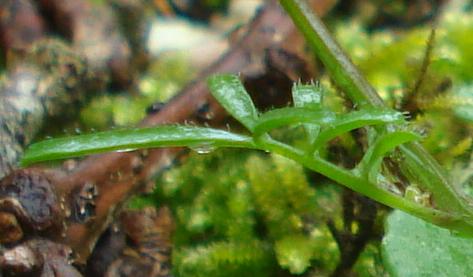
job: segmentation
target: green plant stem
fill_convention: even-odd
[[[346,170],[307,152],[274,140],[268,134],[252,137],[235,134],[221,130],[199,127],[166,125],[150,128],[127,130],[114,130],[66,138],[59,138],[44,141],[31,145],[22,160],[23,165],[41,161],[81,156],[85,154],[106,152],[116,150],[161,147],[177,147],[186,146],[200,153],[206,153],[218,147],[230,147],[262,150],[279,154],[295,161],[343,185],[386,205],[400,209],[441,226],[447,227],[465,233],[473,234],[473,228],[470,221],[464,222],[461,215],[445,212],[432,207],[424,206],[387,191],[356,171]]]
[[[385,205],[402,210],[442,227],[448,228],[462,233],[473,234],[473,224],[464,221],[464,219],[461,215],[445,212],[410,201],[400,196],[383,189],[375,184],[369,182],[361,176],[357,176],[350,171],[339,167],[327,161],[312,155],[308,155],[304,152],[300,150],[272,139],[268,137],[264,137],[256,142],[257,148],[281,155],[294,161],[329,178],[355,191],[365,195]]]
[[[365,79],[332,37],[320,19],[314,14],[303,0],[280,0],[280,3],[291,17],[296,25],[305,37],[310,47],[312,47],[318,57],[323,63],[336,83],[358,107],[385,107],[385,104],[373,88]],[[469,206],[462,198],[460,194],[447,179],[441,167],[427,151],[418,143],[411,143],[400,148],[405,158],[402,167],[406,174],[423,189],[431,192],[436,206],[442,210],[460,214],[467,220],[473,220],[473,214]]]

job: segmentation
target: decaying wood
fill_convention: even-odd
[[[82,102],[86,96],[86,91],[90,91],[93,86],[94,79],[88,70],[84,60],[66,45],[57,40],[42,40],[35,43],[29,53],[24,60],[11,68],[6,75],[0,88],[0,145],[5,146],[0,148],[0,176],[5,176],[17,163],[25,145],[29,144],[47,118],[58,116],[65,117],[72,114],[66,108]]]
[[[171,276],[171,263],[170,263],[172,244],[171,243],[171,235],[173,228],[173,223],[170,210],[166,208],[162,208],[157,212],[155,208],[149,207],[139,211],[125,211],[120,214],[120,226],[129,242],[122,250],[118,258],[112,262],[103,276],[111,277],[130,276],[139,276],[160,277]]]
[[[109,276],[170,276],[170,261],[172,245],[171,242],[171,236],[174,226],[169,208],[162,208],[158,211],[153,207],[148,207],[142,210],[127,210],[123,211],[115,222],[111,225],[100,239],[95,247],[94,251],[88,260],[85,272],[86,276],[94,277]]]
[[[32,239],[22,244],[4,251],[0,259],[0,267],[6,272],[13,272],[17,275],[29,276],[52,277],[50,276],[61,277],[77,277],[82,276],[79,271],[70,265],[71,261],[70,256],[72,252],[70,248],[62,244],[55,243],[48,240],[38,239]]]
[[[53,243],[72,249],[72,258],[76,264],[84,264],[87,260],[100,236],[108,227],[124,202],[133,194],[144,190],[148,181],[164,169],[172,165],[173,158],[181,149],[155,149],[124,153],[112,153],[92,156],[80,161],[67,161],[63,167],[53,168],[39,167],[17,171],[6,177],[0,184],[3,192],[0,196],[0,212],[7,222],[15,228],[0,229],[6,236],[10,236],[10,246],[5,250],[0,252],[0,262],[10,250],[22,247],[30,249],[28,253],[34,253],[39,248],[30,246],[32,240],[47,240]],[[221,126],[226,118],[224,111],[209,94],[205,80],[208,75],[218,72],[231,72],[240,74],[256,103],[262,108],[269,106],[286,105],[289,100],[288,94],[293,81],[299,79],[308,80],[313,76],[301,54],[299,44],[291,45],[291,38],[297,38],[295,27],[277,4],[269,2],[249,25],[246,34],[232,46],[229,52],[207,70],[196,80],[183,89],[181,93],[159,110],[152,113],[142,122],[140,126],[150,126],[169,123],[188,123]],[[26,185],[18,185],[39,179],[56,196],[50,201],[39,201],[34,189]],[[48,203],[46,216],[41,216],[40,224],[29,227],[28,223],[36,218],[34,211],[44,209],[43,203]],[[319,13],[324,13],[334,1],[314,1]],[[123,259],[109,269],[111,273],[127,269]],[[37,265],[34,269],[45,268],[46,262],[30,254]],[[26,187],[21,196],[7,189],[17,186]],[[23,201],[10,201],[18,198],[23,199],[34,198],[33,206]],[[47,216],[52,216],[57,221],[49,223]],[[19,237],[23,237],[21,241],[13,241]],[[16,232],[12,234],[7,231],[12,230]],[[18,228],[23,232],[20,236]],[[6,267],[12,270],[16,267]]]
[[[136,40],[144,33],[142,20],[129,28],[127,32],[135,34],[130,40],[136,49],[130,57],[128,44],[118,31],[118,26],[110,8],[102,7],[95,9],[86,1],[53,1],[7,0],[0,2],[0,46],[4,57],[7,61],[8,71],[0,88],[0,146],[0,177],[2,177],[15,167],[25,145],[29,144],[34,136],[42,127],[46,119],[60,116],[63,120],[76,111],[76,107],[86,99],[87,92],[101,91],[110,75],[112,80],[123,88],[133,77],[134,68],[143,69],[149,58]],[[124,0],[113,0],[114,4],[121,12],[121,17],[132,13],[136,19],[145,11],[141,0],[133,1],[133,5]],[[52,31],[51,25],[59,26],[58,31],[72,41],[72,45],[57,39],[48,39],[45,32]],[[45,24],[37,5],[48,19]]]
[[[117,24],[117,20],[111,9],[107,6],[90,4],[90,1],[82,0],[36,0],[42,11],[46,14],[45,18],[50,19],[49,24],[50,28],[54,28],[71,42],[74,48],[85,57],[92,70],[106,78],[110,75],[112,82],[121,88],[125,88],[129,86],[133,75],[131,69],[130,65],[132,58],[130,48],[126,39],[120,32],[119,24]]]

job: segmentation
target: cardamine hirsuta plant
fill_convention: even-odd
[[[240,122],[246,129],[247,133],[236,133],[229,131],[189,125],[166,125],[150,128],[108,131],[74,137],[51,139],[31,145],[21,161],[23,166],[42,161],[68,158],[109,151],[130,151],[143,148],[166,147],[189,147],[199,153],[207,153],[218,148],[239,148],[265,151],[285,157],[346,187],[390,207],[401,210],[436,225],[450,230],[454,233],[463,236],[473,236],[473,208],[469,199],[452,184],[450,179],[436,161],[418,142],[423,139],[407,122],[405,113],[388,108],[372,87],[339,47],[321,22],[310,10],[302,0],[280,0],[281,4],[304,35],[308,44],[325,66],[334,82],[353,104],[354,109],[345,113],[336,112],[324,103],[324,88],[316,84],[294,84],[292,91],[293,105],[289,107],[274,109],[264,113],[258,111],[237,76],[226,74],[210,77],[208,83],[212,94],[231,116]],[[327,159],[326,148],[329,142],[343,134],[363,128],[366,141],[361,158],[353,168],[346,168]],[[293,144],[277,138],[275,130],[290,126],[301,126],[303,130],[303,143]],[[409,179],[409,186],[398,188],[392,180],[399,174]],[[383,166],[383,162],[388,160],[396,164],[395,170]]]

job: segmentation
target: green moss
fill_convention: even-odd
[[[387,273],[384,268],[382,263],[380,247],[379,243],[369,243],[362,252],[353,268],[353,270],[357,275],[361,277],[376,276],[387,276]]]
[[[268,244],[257,241],[251,242],[217,242],[204,246],[200,246],[189,248],[178,249],[174,252],[173,259],[174,266],[173,271],[178,276],[193,276],[197,277],[220,276],[224,277],[257,276],[274,276],[274,259],[271,249]]]
[[[151,196],[134,200],[134,206],[161,204],[169,205],[174,213],[177,227],[174,237],[174,272],[178,276],[272,276],[280,272],[295,274],[313,273],[328,274],[335,268],[339,259],[337,246],[325,224],[328,218],[338,227],[342,226],[340,192],[332,183],[309,184],[306,174],[300,166],[282,157],[271,155],[220,150],[208,155],[190,155],[183,166],[171,169],[158,180],[155,193]],[[412,122],[413,127],[429,134],[422,143],[448,168],[459,165],[454,162],[468,154],[471,150],[471,128],[465,122],[472,122],[473,107],[470,103],[473,51],[473,14],[450,8],[440,21],[431,62],[417,97],[420,113]],[[393,106],[398,106],[412,89],[420,72],[430,28],[425,26],[403,31],[388,31],[368,33],[358,21],[341,22],[335,27],[338,38],[385,100]],[[385,274],[379,260],[379,249],[377,243],[367,245],[353,269],[360,276],[380,276]],[[101,124],[129,124],[119,117],[114,117],[114,110],[106,107],[121,104],[120,112],[136,110],[143,115],[143,109],[138,108],[116,96],[113,100],[105,100],[96,106],[106,117],[96,119]],[[142,97],[166,99],[170,84],[165,77],[144,79],[141,85]],[[301,127],[274,131],[274,135],[283,140],[302,144]],[[337,143],[347,149],[350,157],[355,157],[361,150],[350,135],[339,137]],[[345,109],[344,103],[336,95],[336,90],[332,88],[327,91],[327,105],[340,112]],[[446,80],[452,80],[455,86],[439,92],[439,86]],[[454,177],[472,171],[471,166],[466,169],[460,169]],[[169,79],[178,79],[184,71],[170,74]],[[91,111],[87,117],[91,119],[101,113]],[[322,78],[322,83],[329,88],[328,78]]]
[[[473,42],[473,13],[466,11],[459,5],[449,5],[439,20],[430,64],[421,86],[417,92],[414,100],[422,114],[412,123],[420,130],[428,135],[423,144],[444,166],[451,167],[454,160],[460,153],[457,144],[467,139],[472,128],[466,124],[473,120],[473,105],[471,105],[471,80],[473,76],[472,54]],[[411,91],[420,75],[420,69],[425,53],[426,45],[431,26],[425,25],[411,29],[391,31],[386,30],[368,33],[358,19],[350,21],[340,21],[335,28],[337,38],[379,93],[391,106],[398,107]],[[470,151],[471,147],[463,147],[463,153]],[[449,82],[453,83],[453,87],[446,86]]]
[[[280,156],[270,156],[231,150],[218,150],[210,154],[204,155],[192,154],[181,167],[171,169],[158,180],[154,195],[144,198],[138,198],[133,201],[133,206],[138,207],[155,203],[170,206],[175,216],[176,228],[173,241],[175,246],[173,267],[177,276],[271,276],[286,269],[294,273],[302,273],[314,267],[320,272],[330,272],[336,265],[339,254],[336,244],[325,224],[326,216],[339,216],[341,212],[338,191],[332,184],[319,184],[315,188],[308,183],[303,168],[295,163]],[[301,244],[306,247],[300,249]]]

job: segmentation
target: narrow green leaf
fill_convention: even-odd
[[[342,134],[352,130],[371,125],[376,125],[397,122],[403,122],[404,119],[402,114],[396,111],[384,109],[365,109],[360,111],[356,111],[341,115],[333,123],[322,130],[314,142],[312,147],[313,151],[317,150],[330,140]]]
[[[420,135],[412,132],[406,131],[396,131],[389,133],[385,134],[376,139],[374,143],[369,147],[362,160],[359,164],[358,168],[363,175],[368,178],[369,182],[376,183],[376,178],[381,166],[382,161],[387,152],[394,150],[397,147],[404,143],[413,141],[421,139]]]
[[[47,140],[33,144],[26,151],[21,162],[21,166],[26,166],[36,162],[76,157],[85,155],[110,151],[129,151],[144,148],[169,147],[178,147],[187,146],[196,148],[201,147],[211,148],[222,147],[234,147],[255,148],[250,137],[234,134],[221,130],[207,128],[172,125],[174,126],[160,126],[151,128],[147,128],[127,130],[115,130],[77,136],[60,138]]]
[[[383,239],[382,244],[382,253],[383,261],[391,276],[396,277],[439,276],[470,276],[473,271],[473,239],[464,238],[453,235],[449,230],[438,227],[415,217],[400,211],[394,211],[388,218],[385,225],[386,234]]]
[[[248,93],[247,93],[240,80],[237,76],[229,74],[224,74],[220,75],[216,75],[212,76],[207,80],[212,94],[225,109],[230,114],[241,123],[249,130],[252,131],[255,123],[258,117],[258,113]]]
[[[335,113],[325,110],[316,110],[305,108],[287,107],[285,108],[275,109],[267,112],[261,115],[260,116],[254,127],[254,135],[258,136],[271,130],[277,128],[290,125],[304,123],[313,123],[319,125],[324,125],[333,122],[335,119]]]
[[[292,95],[295,108],[296,107],[301,107],[310,108],[315,110],[321,108],[323,99],[323,91],[320,85],[312,84],[308,85],[300,84],[294,84],[292,88]]]
[[[317,110],[321,108],[323,99],[323,92],[322,87],[318,84],[305,85],[301,84],[294,84],[292,91],[293,101],[295,107],[302,107]],[[310,144],[312,144],[315,139],[320,132],[320,128],[317,124],[305,123],[303,125],[307,135]]]

